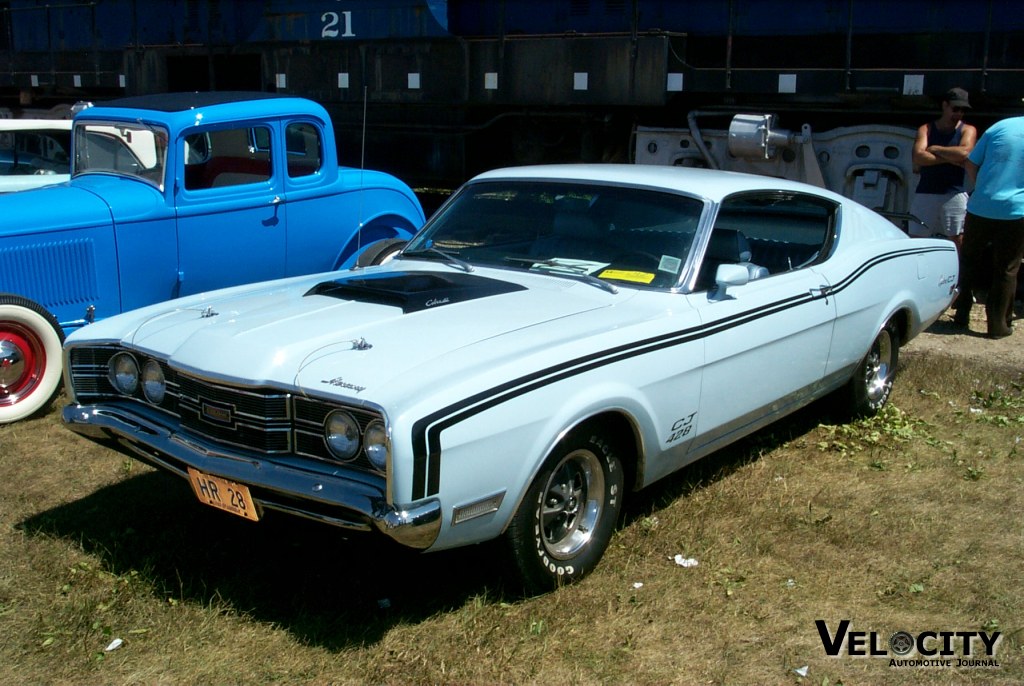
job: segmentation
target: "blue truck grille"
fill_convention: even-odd
[[[98,300],[94,247],[92,239],[74,239],[0,248],[0,290],[16,293],[31,294],[32,298],[50,309],[62,306],[90,303]]]

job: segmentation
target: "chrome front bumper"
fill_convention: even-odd
[[[351,530],[369,531],[375,528],[401,544],[416,549],[427,549],[436,540],[441,524],[440,502],[435,499],[425,501],[407,509],[399,509],[387,503],[384,488],[368,479],[339,475],[336,470],[312,471],[261,456],[249,456],[241,451],[231,451],[204,441],[177,433],[141,413],[122,407],[71,404],[63,409],[63,422],[74,432],[114,448],[151,465],[188,479],[187,467],[248,486],[256,503],[261,507],[308,518]]]

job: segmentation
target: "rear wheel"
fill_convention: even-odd
[[[886,403],[891,393],[897,368],[900,340],[898,328],[891,320],[879,332],[867,354],[861,362],[844,390],[846,410],[853,417],[867,417],[876,414]]]
[[[63,333],[56,319],[47,311],[35,303],[19,296],[0,295],[0,424],[24,419],[49,406],[59,391],[61,383]]]
[[[580,579],[596,566],[607,547],[621,510],[624,481],[621,463],[613,443],[599,431],[582,428],[568,435],[551,454],[530,486],[505,535],[505,539],[525,590],[532,593],[544,592]]]

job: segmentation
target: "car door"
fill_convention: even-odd
[[[354,187],[352,193],[342,193],[338,180],[338,171],[333,152],[327,148],[330,140],[323,130],[323,122],[295,120],[286,122],[284,129],[285,133],[286,184],[289,220],[287,274],[295,275],[326,271],[337,266],[343,248],[355,234],[361,220],[361,210],[368,212],[373,208],[364,203],[367,194]]]
[[[179,186],[176,191],[179,275],[179,296],[240,284],[285,276],[287,224],[282,185],[282,170],[275,169],[273,148],[278,142],[277,127],[269,123],[238,125],[190,133],[177,141],[178,157],[182,160]]]
[[[705,333],[705,362],[695,450],[708,450],[752,430],[804,402],[821,388],[830,350],[836,306],[823,276],[812,267],[826,258],[834,233],[837,207],[814,197],[795,194],[747,193],[726,200],[721,206],[707,244],[693,294],[688,296],[700,314]],[[714,284],[714,274],[720,264],[731,264],[748,274],[727,286]]]

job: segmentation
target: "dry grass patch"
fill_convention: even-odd
[[[1024,679],[1022,575],[1024,455],[1024,379],[929,354],[907,354],[890,408],[872,421],[836,425],[818,404],[635,496],[601,566],[581,584],[525,600],[506,592],[497,546],[418,556],[375,539],[347,539],[338,531],[275,516],[256,526],[197,505],[185,484],[92,445],[59,427],[57,413],[0,429],[0,652],[10,684],[291,683],[701,683],[818,684],[1018,683]],[[876,632],[884,645],[895,631],[999,631],[998,668],[891,667],[887,657],[827,657],[814,621],[822,619],[832,631],[845,618],[853,631]],[[117,637],[124,642],[117,650],[103,650]],[[679,566],[676,555],[698,565]]]

